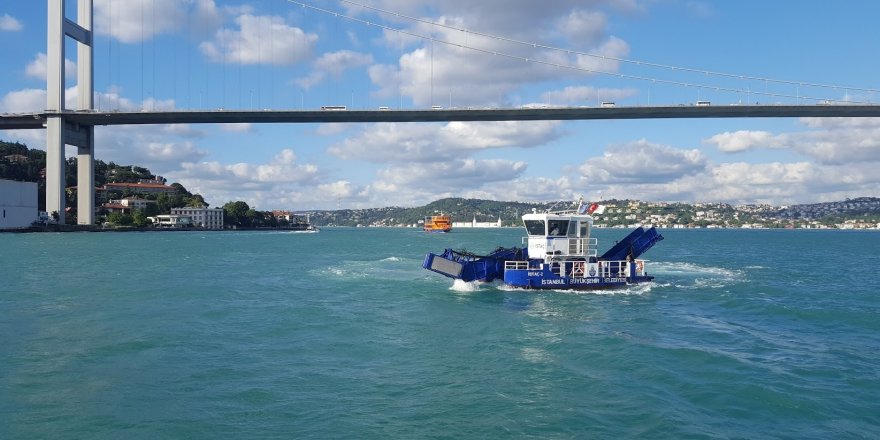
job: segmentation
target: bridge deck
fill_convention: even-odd
[[[880,105],[742,105],[613,107],[609,108],[589,107],[561,107],[506,109],[375,110],[346,110],[342,111],[292,110],[226,111],[222,110],[202,111],[148,111],[130,112],[86,111],[65,111],[61,113],[69,123],[91,126],[146,124],[261,123],[334,123],[401,122],[478,121],[556,120],[649,119],[690,118],[761,118],[784,117],[880,117]],[[37,113],[0,115],[0,129],[43,129],[46,119],[60,113]]]

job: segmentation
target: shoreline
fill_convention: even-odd
[[[0,229],[0,234],[7,233],[45,233],[78,232],[192,232],[278,231],[300,231],[300,229],[282,228],[231,228],[217,229],[195,228],[165,228],[145,227],[137,228],[133,227],[113,228],[105,228],[98,225],[47,225],[43,226],[32,226],[27,228],[7,229]],[[880,231],[880,228],[774,228],[770,227],[754,228],[726,227],[705,227],[679,228],[655,226],[660,230],[738,230],[761,231]],[[405,226],[322,226],[319,228],[340,228],[363,229],[383,228],[392,229],[419,229]],[[463,230],[482,230],[511,229],[519,227],[505,226],[504,227],[482,228],[459,228]],[[619,227],[598,227],[595,229],[627,229]]]
[[[230,228],[218,229],[196,228],[171,228],[137,227],[107,228],[98,225],[46,225],[42,226],[33,226],[25,228],[9,229],[0,229],[0,234],[5,233],[38,233],[81,232],[184,232],[224,232],[247,231],[298,231],[302,229],[282,228]]]

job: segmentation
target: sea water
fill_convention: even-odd
[[[480,253],[520,244],[521,229],[456,229],[448,234],[426,234],[416,229],[326,228],[318,234],[274,232],[174,232],[1,234],[0,239],[0,439],[432,438],[880,438],[880,233],[874,231],[664,230],[665,239],[645,255],[654,283],[601,292],[516,290],[493,284],[460,283],[420,268],[425,253],[450,247]],[[603,251],[629,231],[608,229],[595,231]]]

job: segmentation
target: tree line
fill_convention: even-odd
[[[112,200],[135,196],[153,202],[147,204],[145,209],[132,209],[130,213],[110,212],[98,207],[98,215],[103,221],[117,226],[138,227],[149,227],[148,217],[170,213],[172,208],[194,207],[198,208],[210,206],[202,195],[190,193],[182,184],[174,182],[169,185],[175,191],[171,193],[149,194],[138,194],[129,189],[108,192],[108,200]],[[38,208],[45,212],[45,185],[46,151],[31,149],[19,142],[7,142],[0,140],[0,179],[33,182],[38,182]],[[155,181],[164,183],[165,179],[152,173],[149,169],[135,165],[123,165],[95,159],[95,185],[101,187],[108,183],[136,183],[142,181]],[[252,228],[287,226],[287,220],[276,219],[270,211],[257,211],[242,201],[230,201],[223,206],[224,214],[224,224],[230,227]],[[65,161],[65,183],[67,188],[75,187],[77,183],[77,162],[74,157]],[[76,191],[66,191],[66,205],[73,208],[77,206]],[[69,223],[76,224],[76,213],[72,212],[67,218]]]

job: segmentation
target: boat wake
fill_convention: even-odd
[[[708,289],[724,288],[731,285],[747,281],[746,273],[744,271],[717,267],[702,266],[697,264],[685,262],[651,262],[648,267],[652,275],[661,275],[664,280],[669,282],[664,284],[683,289]]]
[[[475,292],[480,291],[482,285],[487,284],[477,281],[467,282],[459,279],[455,279],[449,290],[460,292]]]
[[[393,256],[377,260],[355,261],[343,261],[335,265],[313,270],[318,276],[359,280],[370,279],[375,279],[409,281],[416,279],[422,279],[424,274],[418,270],[412,269],[415,265],[414,260]]]

